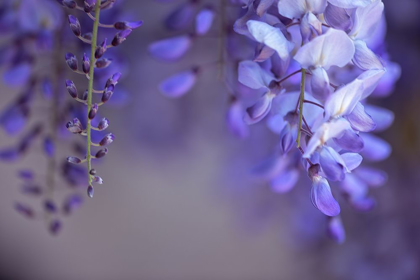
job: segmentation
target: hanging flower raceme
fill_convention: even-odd
[[[239,82],[260,96],[246,109],[245,122],[251,125],[266,119],[269,128],[279,135],[279,149],[269,162],[257,169],[275,190],[289,191],[297,181],[298,171],[307,172],[312,184],[310,195],[313,205],[328,217],[328,235],[336,241],[341,243],[346,237],[340,215],[340,206],[336,198],[339,193],[357,210],[366,211],[372,208],[376,202],[369,195],[369,188],[385,184],[387,174],[364,163],[387,159],[391,149],[387,143],[370,133],[383,130],[390,126],[393,120],[392,112],[369,104],[367,99],[387,95],[399,76],[398,66],[387,60],[388,56],[383,53],[384,39],[375,35],[377,29],[385,30],[384,6],[381,0],[352,1],[340,0],[302,0],[258,1],[250,0],[245,2],[248,12],[234,24],[235,31],[253,40],[257,43],[254,61],[242,61],[239,65]],[[297,166],[292,164],[297,155],[302,163]]]
[[[65,54],[65,61],[71,70],[86,77],[89,84],[88,88],[81,96],[72,80],[66,80],[66,86],[69,93],[72,98],[86,106],[86,113],[82,121],[76,118],[66,124],[67,130],[74,134],[78,134],[87,138],[86,149],[86,156],[82,158],[71,156],[67,158],[68,163],[77,164],[87,163],[88,184],[87,191],[88,196],[92,198],[94,193],[93,183],[102,184],[103,182],[102,178],[97,175],[95,170],[92,165],[92,160],[98,158],[104,157],[109,150],[103,147],[110,145],[116,137],[111,133],[104,135],[102,139],[95,143],[92,138],[92,131],[104,131],[109,125],[108,119],[104,118],[100,121],[98,125],[94,126],[92,122],[97,116],[101,107],[110,100],[114,93],[115,87],[121,77],[121,73],[117,72],[111,75],[102,86],[102,89],[94,89],[95,70],[99,68],[105,68],[111,65],[111,59],[105,58],[108,49],[116,47],[123,43],[131,33],[133,29],[140,27],[142,23],[141,21],[133,22],[119,21],[112,24],[105,24],[101,23],[99,18],[102,10],[112,8],[115,1],[111,0],[104,1],[98,0],[90,0],[85,1],[83,6],[79,6],[75,1],[69,0],[57,1],[67,8],[83,11],[94,23],[92,32],[86,34],[82,34],[82,27],[80,21],[73,15],[68,15],[68,21],[71,29],[75,36],[85,43],[91,45],[90,55],[84,54],[80,63],[75,55],[71,53]],[[105,38],[102,42],[98,44],[98,27],[117,30],[112,40]],[[97,146],[98,151],[92,151]]]

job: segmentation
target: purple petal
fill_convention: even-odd
[[[394,120],[394,113],[391,111],[387,109],[371,105],[365,105],[365,109],[366,113],[370,115],[376,124],[377,125],[375,131],[378,132],[385,130],[390,127]]]
[[[357,79],[363,81],[364,88],[362,98],[363,99],[367,97],[375,90],[381,79],[386,72],[385,70],[368,70],[361,74]]]
[[[331,189],[326,179],[319,176],[314,176],[313,181],[311,192],[311,198],[313,205],[323,213],[328,216],[335,216],[339,215],[340,211],[340,207],[338,203],[335,199],[332,194]]]
[[[357,8],[353,16],[354,18],[354,25],[351,32],[349,34],[352,38],[363,40],[368,38],[372,36],[380,22],[382,15],[383,15],[384,5],[381,1],[370,1],[371,3],[365,7],[361,7]]]
[[[375,96],[383,97],[387,96],[393,91],[394,91],[396,81],[398,80],[401,74],[401,68],[397,63],[387,62],[386,65],[386,71],[378,83],[376,88],[373,94]]]
[[[235,101],[230,105],[228,112],[227,113],[227,122],[229,129],[233,134],[239,138],[246,138],[249,134],[249,127],[244,121],[244,117],[245,113],[244,109],[240,103],[241,102]]]
[[[215,15],[214,10],[210,8],[206,8],[202,10],[196,15],[196,34],[201,35],[203,35],[207,33],[210,29],[213,23]]]
[[[0,160],[8,162],[11,162],[16,160],[19,159],[21,154],[20,153],[18,149],[14,147],[10,148],[8,148],[0,150]]]
[[[155,58],[164,60],[168,61],[172,61],[176,60],[180,58],[190,49],[192,40],[191,41],[191,36],[187,35],[182,35],[184,36],[180,36],[162,40],[152,43],[149,47],[149,51]]]
[[[278,4],[279,13],[283,16],[291,19],[296,18],[301,18],[305,13],[310,12],[317,14],[322,14],[326,6],[326,0],[281,0]]]
[[[342,181],[345,176],[346,167],[344,162],[340,155],[336,151],[330,147],[325,146],[319,151],[320,164],[325,175],[328,180],[335,181]]]
[[[27,122],[27,112],[24,106],[15,105],[11,107],[10,107],[3,112],[0,116],[0,124],[5,130],[7,134],[11,135],[15,135],[21,131],[22,131]]]
[[[370,134],[363,134],[362,137],[364,141],[365,145],[364,148],[361,153],[363,157],[367,160],[376,162],[377,161],[381,161],[389,157],[391,153],[392,149],[390,145],[388,143],[381,139],[376,136],[374,136]]]
[[[350,172],[358,167],[359,167],[363,160],[363,157],[357,153],[343,153],[345,154],[341,154],[341,157],[345,164],[345,165]]]
[[[363,105],[359,102],[351,113],[351,114],[347,115],[346,119],[349,121],[352,127],[355,131],[365,132],[369,132],[375,130],[376,126],[376,124],[370,115],[365,112],[365,109]]]
[[[357,153],[361,151],[364,147],[364,143],[362,137],[360,137],[360,135],[356,133],[352,130],[346,130],[340,137],[336,138],[334,138],[334,142],[340,146],[343,150],[351,152],[355,152]]]
[[[241,61],[238,67],[238,81],[244,85],[250,88],[255,89],[267,88],[271,81],[275,79],[273,75],[265,70],[261,68],[261,67],[258,63],[250,61]]]
[[[275,192],[281,193],[285,193],[291,190],[296,184],[299,178],[299,171],[298,171],[294,169],[292,170],[287,170],[279,175],[272,179],[270,183],[271,189]]]
[[[278,0],[261,0],[257,7],[256,12],[259,17],[260,17],[267,12],[267,10]]]
[[[327,24],[336,29],[342,30],[346,32],[351,29],[353,25],[353,21],[349,13],[346,9],[335,6],[330,3],[329,3],[326,8],[324,15]]]
[[[388,178],[387,174],[383,171],[375,168],[367,167],[359,167],[355,173],[363,181],[367,184],[372,187],[377,187],[381,186],[385,184]]]
[[[175,10],[170,14],[168,16],[165,21],[165,24],[168,29],[173,30],[178,30],[186,28],[193,21],[194,15],[196,9],[196,5],[195,1],[186,1],[188,2],[182,4]]]
[[[272,104],[272,101],[275,96],[273,94],[267,93],[258,100],[254,105],[250,107],[246,110],[247,114],[245,116],[245,122],[248,124],[254,124],[262,120],[270,112]]]
[[[330,238],[336,242],[340,244],[344,242],[345,240],[345,231],[340,217],[336,216],[338,217],[333,217],[329,219],[328,224],[327,233]]]
[[[384,69],[384,66],[376,54],[369,49],[364,41],[360,40],[356,40],[354,43],[355,47],[355,54],[353,59],[353,63],[358,67],[363,70],[371,70],[373,69],[380,70]]]
[[[330,3],[338,7],[349,9],[354,8],[360,7],[364,7],[372,3],[372,0],[328,0]]]
[[[263,62],[272,57],[275,53],[275,51],[265,45],[261,44],[259,44],[256,49],[255,54],[253,61],[256,62]]]
[[[322,102],[324,102],[329,97],[331,92],[329,78],[327,73],[324,68],[320,67],[318,67],[312,70],[311,71],[312,75],[311,76],[311,92],[313,97]]]
[[[6,85],[14,87],[14,86],[18,86],[26,84],[30,76],[32,68],[30,64],[28,63],[22,63],[14,66],[6,70],[3,75],[3,80]]]
[[[173,76],[172,76],[160,83],[159,88],[162,94],[166,96],[166,97],[175,98],[182,96],[188,92],[195,85],[197,76],[197,71],[193,70],[182,72]]]

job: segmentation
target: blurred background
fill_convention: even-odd
[[[189,54],[175,65],[152,60],[147,51],[148,44],[171,35],[164,27],[163,20],[180,2],[162,3],[150,0],[126,0],[122,7],[131,18],[145,21],[121,47],[129,63],[120,82],[128,93],[126,102],[104,108],[104,115],[110,119],[112,132],[117,136],[105,160],[96,166],[106,183],[95,188],[95,197],[85,201],[82,207],[64,221],[61,233],[53,237],[46,229],[45,223],[22,218],[13,208],[15,201],[22,200],[35,206],[40,202],[21,195],[17,169],[30,167],[45,175],[47,164],[39,143],[35,143],[30,154],[14,163],[0,163],[0,279],[21,279],[100,280],[115,279],[228,280],[281,279],[420,280],[420,171],[420,142],[418,115],[420,100],[417,66],[420,62],[420,2],[416,0],[384,0],[388,26],[387,41],[390,57],[402,67],[402,75],[392,96],[374,102],[395,112],[395,124],[381,135],[394,147],[391,157],[380,165],[389,175],[388,184],[373,191],[378,204],[374,211],[359,214],[342,202],[342,215],[347,237],[345,244],[338,245],[325,238],[326,219],[312,205],[309,198],[309,182],[303,175],[301,184],[285,195],[275,194],[265,185],[251,176],[249,171],[270,153],[277,138],[262,125],[252,126],[250,138],[239,140],[231,135],[225,124],[225,114],[229,104],[226,90],[217,78],[217,68],[202,74],[192,91],[180,99],[167,99],[158,92],[157,85],[161,80],[199,61],[217,59],[217,39],[209,37],[198,40]],[[0,83],[1,111],[14,99],[20,90]],[[0,131],[0,143],[4,146],[13,144],[17,139]],[[64,140],[57,147],[57,155],[65,158],[69,153]],[[45,115],[45,109],[39,103],[33,114]]]

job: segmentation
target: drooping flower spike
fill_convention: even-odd
[[[75,2],[71,0],[58,1],[66,8],[80,10],[84,12],[94,23],[91,35],[87,36],[83,36],[81,32],[81,25],[78,19],[72,15],[68,16],[69,25],[75,36],[83,42],[91,45],[91,51],[90,56],[84,54],[82,59],[81,66],[78,66],[78,61],[75,55],[70,53],[66,54],[65,59],[70,69],[76,73],[82,74],[88,79],[89,85],[87,90],[80,98],[75,85],[71,80],[66,80],[66,87],[71,97],[87,107],[87,114],[85,117],[85,124],[76,118],[72,121],[68,122],[66,126],[69,131],[74,134],[79,134],[87,138],[86,149],[86,156],[82,158],[71,156],[67,158],[68,162],[74,164],[78,164],[87,163],[87,194],[92,199],[94,191],[93,183],[102,184],[104,180],[95,174],[92,164],[93,159],[105,156],[107,151],[101,150],[94,152],[92,148],[107,146],[111,144],[115,138],[114,134],[109,133],[96,143],[92,141],[92,131],[103,131],[109,127],[109,121],[105,118],[101,120],[96,128],[92,124],[92,120],[96,118],[101,107],[110,100],[114,92],[117,83],[121,76],[119,72],[115,73],[107,80],[102,89],[94,89],[95,69],[108,67],[113,60],[103,57],[109,48],[117,47],[124,42],[134,29],[142,25],[141,21],[132,22],[122,21],[115,22],[114,24],[104,24],[100,22],[100,14],[101,10],[111,8],[116,0],[106,0],[108,1],[95,0],[85,1],[84,6],[80,6]],[[98,29],[101,28],[114,29],[117,31],[112,40],[105,39],[102,43],[98,44]],[[99,94],[100,98],[92,97]]]

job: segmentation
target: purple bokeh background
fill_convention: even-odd
[[[0,164],[1,191],[0,200],[0,279],[78,279],[82,280],[133,279],[214,280],[281,279],[420,280],[420,172],[420,125],[418,121],[418,108],[420,101],[417,66],[420,62],[420,2],[416,0],[384,0],[388,24],[387,42],[391,58],[402,66],[402,76],[393,95],[377,102],[395,113],[395,124],[382,135],[394,147],[391,157],[380,165],[389,173],[389,181],[384,187],[373,191],[379,205],[370,213],[357,213],[343,204],[343,219],[348,238],[343,245],[336,245],[325,237],[325,218],[310,204],[308,184],[301,184],[290,193],[283,195],[275,194],[249,174],[249,170],[268,154],[277,139],[261,125],[252,128],[251,138],[240,141],[229,134],[224,122],[228,97],[217,77],[217,69],[210,69],[202,76],[192,92],[178,100],[168,100],[157,91],[157,84],[164,78],[199,61],[217,60],[217,40],[203,37],[179,64],[166,64],[154,61],[147,53],[147,47],[152,41],[169,36],[162,23],[163,19],[177,4],[159,4],[151,0],[126,0],[126,10],[145,22],[122,47],[129,56],[130,70],[120,82],[130,91],[130,99],[125,107],[107,108],[105,114],[111,121],[112,130],[117,137],[107,158],[97,169],[104,175],[105,184],[96,188],[95,198],[89,200],[71,217],[65,220],[63,230],[58,237],[49,236],[42,222],[27,221],[13,211],[13,204],[20,196],[16,171],[19,167],[47,165],[38,144],[30,155],[17,164]],[[1,109],[13,99],[17,92],[0,84],[2,100]],[[3,146],[15,141],[1,132],[0,140]],[[64,142],[58,153],[65,158],[66,147]]]

